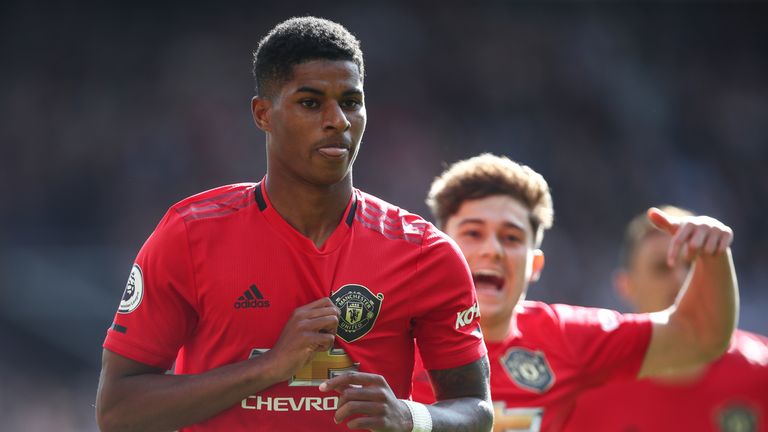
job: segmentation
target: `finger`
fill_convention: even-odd
[[[387,391],[380,387],[370,386],[366,387],[350,386],[343,390],[339,399],[338,405],[341,406],[346,403],[352,401],[363,401],[384,403],[387,399]]]
[[[310,319],[319,317],[330,316],[339,316],[339,311],[336,307],[332,306],[330,307],[326,307],[310,309],[303,310],[299,311],[298,308],[295,312],[296,316],[301,319]]]
[[[665,212],[655,207],[650,207],[647,212],[647,216],[650,222],[657,228],[668,233],[673,234],[679,229],[679,223],[677,218],[670,216]]]
[[[705,226],[700,226],[693,229],[688,244],[689,256],[691,252],[699,253],[702,249],[704,244],[711,232],[710,228]]]
[[[679,257],[682,246],[687,243],[692,233],[693,228],[691,224],[683,224],[673,236],[670,242],[667,254],[667,262],[670,267],[674,266],[676,261]]]
[[[718,251],[718,246],[722,238],[725,233],[714,232],[709,235],[706,242],[703,247],[703,250],[706,254],[713,255]]]
[[[320,386],[320,390],[323,391],[335,390],[339,392],[350,386],[361,386],[363,387],[375,385],[388,388],[389,387],[385,379],[380,375],[361,372],[352,372],[337,376],[326,381]]]
[[[334,415],[334,420],[338,423],[343,422],[353,416],[358,416],[362,415],[369,416],[381,416],[386,412],[383,404],[379,402],[361,401],[347,401],[344,405],[340,403]]]
[[[339,322],[338,317],[334,316],[324,316],[316,318],[303,320],[299,323],[300,328],[307,331],[319,331],[319,332],[335,334],[338,327]]]
[[[335,335],[327,332],[308,331],[303,334],[303,336],[306,346],[310,346],[315,351],[319,350],[323,350],[322,347],[326,351],[332,348],[335,342]]]
[[[296,311],[307,311],[315,309],[330,308],[335,308],[333,301],[327,297],[322,297],[318,299],[304,305],[303,305],[296,309]]]
[[[718,244],[718,253],[724,253],[730,246],[733,240],[733,234],[730,230],[724,234],[727,234],[723,236],[722,236]]]

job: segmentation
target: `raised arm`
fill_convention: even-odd
[[[639,376],[644,377],[655,376],[706,363],[720,356],[726,350],[737,321],[738,311],[738,287],[730,250],[733,234],[732,230],[718,220],[706,216],[672,217],[655,207],[648,210],[648,217],[656,226],[672,235],[667,258],[671,266],[683,250],[692,259],[693,265],[683,288],[674,305],[663,311],[652,313],[653,333]]]
[[[484,357],[467,365],[450,369],[430,371],[430,377],[436,393],[437,402],[424,408],[428,410],[433,432],[464,431],[490,431],[493,423],[493,412],[489,386],[489,369],[488,358]],[[409,432],[414,430],[414,419],[406,402],[396,398],[384,379],[378,375],[363,373],[352,373],[330,379],[319,388],[325,391],[335,390],[340,393],[339,407],[335,416],[336,422],[342,422],[355,415],[347,424],[350,429],[360,428],[375,431],[402,431]]]
[[[256,393],[274,384],[288,379],[311,359],[315,352],[328,350],[332,346],[338,321],[338,311],[329,298],[323,298],[296,309],[284,328],[278,341],[272,349],[260,356],[195,375],[170,375],[161,370],[129,359],[104,349],[96,406],[97,423],[102,431],[170,431],[205,420],[232,406],[248,396]]]

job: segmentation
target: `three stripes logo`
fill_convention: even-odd
[[[254,283],[242,295],[238,297],[234,304],[234,309],[261,308],[266,308],[270,307],[270,302],[264,298],[262,294],[258,289]]]

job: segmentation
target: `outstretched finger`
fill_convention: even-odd
[[[667,253],[667,262],[670,267],[673,267],[680,255],[680,252],[683,246],[687,244],[693,232],[693,227],[689,224],[685,224],[678,229],[671,239]]]
[[[647,212],[647,216],[651,223],[657,228],[670,234],[675,234],[680,225],[676,217],[671,216],[662,210],[655,207],[650,207]]]

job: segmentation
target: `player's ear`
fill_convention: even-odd
[[[536,249],[532,252],[533,254],[532,269],[531,273],[530,282],[535,282],[539,280],[542,271],[544,267],[545,261],[545,257],[543,251],[540,249]]]
[[[254,96],[251,101],[251,106],[252,114],[255,124],[262,130],[266,132],[271,132],[271,112],[272,102],[269,98],[257,96]]]
[[[622,300],[629,305],[634,305],[634,292],[632,283],[625,269],[618,269],[613,272],[612,278],[615,291]]]

